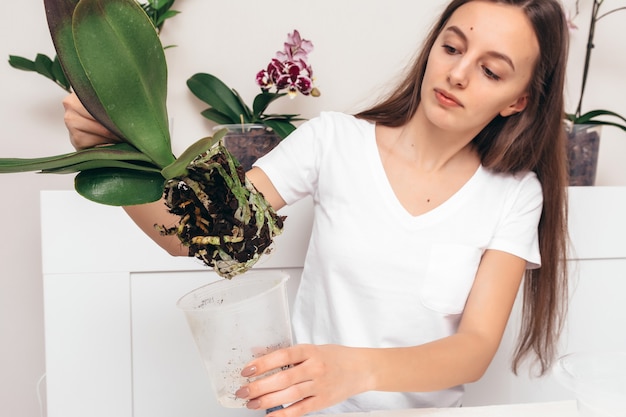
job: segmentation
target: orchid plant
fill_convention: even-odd
[[[188,87],[194,95],[211,107],[200,113],[206,118],[221,125],[228,124],[245,124],[252,123],[261,124],[275,131],[283,139],[295,129],[294,121],[301,120],[298,114],[272,114],[266,113],[268,106],[276,100],[284,96],[294,97],[299,93],[306,96],[318,97],[321,93],[314,85],[313,70],[308,61],[308,56],[313,50],[313,45],[311,41],[303,39],[298,31],[294,30],[288,37],[283,50],[276,53],[267,66],[256,74],[256,82],[262,91],[254,99],[252,107],[248,106],[236,90],[230,88],[214,75],[205,73],[198,73],[192,76],[187,82]]]
[[[170,212],[180,217],[178,224],[171,227],[155,225],[163,235],[176,235],[194,257],[200,259],[223,277],[230,278],[247,270],[264,254],[269,252],[274,237],[282,232],[283,220],[248,180],[238,162],[223,145],[224,130],[196,141],[177,157],[172,154],[167,107],[167,68],[164,50],[159,38],[156,24],[135,0],[44,0],[49,29],[61,67],[72,89],[92,116],[121,139],[121,143],[81,150],[67,154],[33,158],[0,158],[0,172],[8,174],[29,171],[60,174],[75,173],[75,190],[86,198],[101,204],[125,206],[153,202],[163,198]]]
[[[581,89],[579,98],[575,113],[567,113],[566,116],[568,120],[575,124],[607,125],[617,127],[626,131],[626,118],[617,113],[607,110],[593,110],[583,113],[582,110],[582,104],[589,73],[590,61],[592,52],[595,46],[594,40],[597,23],[602,19],[611,14],[622,10],[626,10],[626,6],[618,7],[603,13],[599,12],[605,0],[594,0],[590,18],[590,23],[586,46],[586,50]],[[579,6],[580,0],[576,0],[575,5],[575,12],[572,18],[569,19],[570,28],[575,29],[577,28],[574,22],[575,18],[579,15]],[[607,116],[613,120],[599,119]]]
[[[49,79],[68,92],[71,92],[71,85],[64,72],[58,57],[56,55],[52,58],[47,55],[39,52],[33,60],[17,55],[9,55],[9,65],[17,69],[29,72],[35,72]],[[172,9],[171,8],[176,0],[147,0],[146,4],[139,2],[138,3],[151,20],[159,34],[166,20],[173,17],[180,12]]]

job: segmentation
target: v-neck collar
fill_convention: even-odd
[[[425,213],[414,216],[403,206],[397,197],[390,183],[384,168],[380,152],[377,144],[375,124],[370,122],[370,127],[366,145],[368,150],[367,154],[369,161],[368,166],[371,167],[371,181],[379,191],[379,195],[386,203],[389,209],[392,213],[406,224],[413,224],[417,227],[424,223],[430,223],[447,217],[457,210],[458,208],[463,206],[463,202],[473,194],[472,191],[479,187],[486,174],[484,167],[480,164],[474,173],[462,187],[458,190],[449,198],[441,204]]]

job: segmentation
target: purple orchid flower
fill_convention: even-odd
[[[303,61],[298,62],[289,61],[283,62],[283,71],[275,74],[276,78],[275,83],[277,90],[287,89],[290,97],[295,97],[298,91],[304,95],[309,95],[312,88],[311,72],[309,68]]]
[[[257,84],[265,91],[275,88],[277,92],[286,89],[291,98],[295,97],[299,91],[302,95],[310,95],[314,89],[313,86],[313,74],[311,66],[307,62],[308,55],[313,49],[313,45],[310,41],[302,39],[298,31],[295,29],[293,33],[288,35],[288,40],[285,44],[284,51],[277,52],[276,58],[272,59],[266,68],[258,72],[256,76]]]
[[[313,51],[314,47],[311,41],[303,39],[298,31],[294,30],[292,34],[288,34],[288,40],[284,44],[284,51],[278,51],[276,56],[281,61],[301,61],[307,62],[309,53]]]

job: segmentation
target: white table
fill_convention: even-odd
[[[559,402],[550,402],[519,404],[473,407],[437,409],[418,409],[368,412],[360,413],[347,413],[331,415],[327,415],[324,417],[531,417],[578,417],[578,413],[575,401],[563,401]]]

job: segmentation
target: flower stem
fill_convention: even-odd
[[[581,113],[583,97],[584,96],[589,68],[590,61],[592,50],[594,47],[593,41],[595,34],[595,27],[598,19],[597,16],[601,5],[604,0],[594,0],[590,23],[588,39],[586,49],[586,53],[584,65],[581,89],[579,101],[576,110],[575,114],[577,118],[580,117]]]
[[[603,18],[611,14],[621,10],[626,10],[626,6],[623,6],[609,11],[601,15],[596,18],[596,21],[598,21]]]

